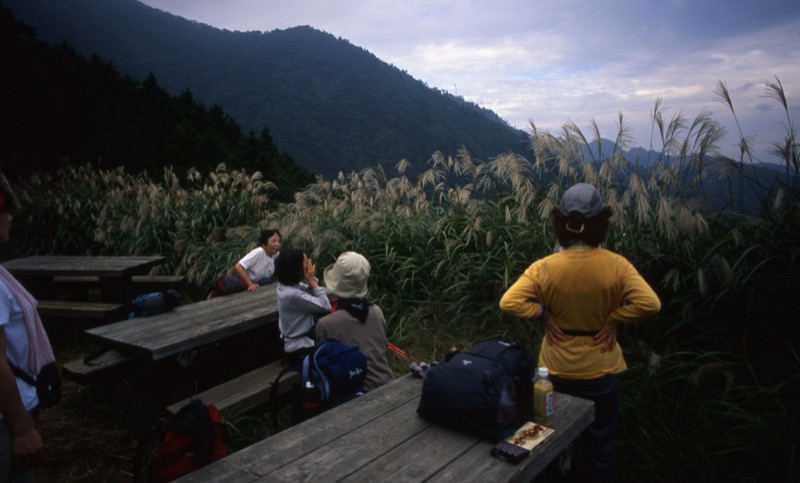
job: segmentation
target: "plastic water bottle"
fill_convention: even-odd
[[[538,378],[534,385],[534,421],[540,424],[547,425],[551,424],[554,411],[554,389],[549,377],[549,369],[541,366],[538,370]]]

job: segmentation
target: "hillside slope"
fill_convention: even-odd
[[[526,133],[513,128],[492,112],[444,92],[430,88],[399,69],[384,62],[367,51],[344,40],[306,26],[268,32],[232,32],[197,23],[152,8],[134,0],[58,0],[4,0],[4,5],[20,20],[35,28],[39,39],[58,44],[66,42],[79,53],[110,59],[118,70],[140,81],[153,72],[160,85],[174,95],[188,88],[198,101],[221,106],[246,129],[268,128],[278,148],[291,154],[299,165],[330,178],[340,170],[360,169],[380,164],[390,171],[403,158],[411,162],[414,170],[421,170],[436,150],[453,155],[463,145],[477,158],[485,160],[508,151],[526,152]]]

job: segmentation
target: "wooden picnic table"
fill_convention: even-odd
[[[403,482],[432,481],[448,482],[459,481],[531,481],[594,420],[594,406],[591,401],[556,393],[556,413],[550,427],[555,431],[535,448],[530,455],[517,465],[502,461],[490,455],[492,444],[477,437],[428,422],[416,414],[422,383],[421,379],[406,375],[365,395],[241,450],[181,478],[180,482],[287,482],[380,481]]]
[[[3,262],[3,266],[16,277],[38,298],[51,298],[57,295],[64,287],[53,282],[58,277],[72,276],[83,277],[98,277],[103,301],[123,303],[130,301],[132,276],[148,273],[152,267],[162,264],[167,260],[162,256],[31,256]]]
[[[256,292],[244,292],[205,300],[177,307],[170,311],[156,315],[125,320],[89,329],[85,332],[99,344],[139,358],[155,361],[203,346],[269,324],[277,324],[278,316],[275,285],[261,286]]]
[[[155,266],[165,262],[165,257],[161,256],[31,256],[2,262],[4,267],[16,276],[25,277],[85,276],[97,276],[102,278],[115,279],[129,278],[134,275],[145,273]]]

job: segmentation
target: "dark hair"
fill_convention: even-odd
[[[584,243],[590,246],[596,247],[605,241],[609,229],[610,219],[613,213],[610,207],[605,207],[596,215],[585,220],[580,213],[574,212],[567,216],[563,215],[558,207],[551,209],[551,219],[554,231],[559,243],[562,247],[567,248],[576,243]]]
[[[281,251],[275,262],[275,269],[274,274],[279,283],[286,285],[295,285],[300,282],[304,275],[304,251],[296,248],[290,248]]]
[[[268,229],[262,231],[260,235],[259,244],[264,246],[272,236],[276,234],[282,239],[282,235],[278,229]]]

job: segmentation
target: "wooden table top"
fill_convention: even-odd
[[[220,340],[269,323],[277,323],[278,315],[276,293],[276,284],[260,287],[256,292],[243,292],[180,306],[168,312],[151,316],[130,319],[86,330],[86,333],[97,342],[124,353],[153,361],[158,360]]]
[[[2,265],[16,276],[88,276],[111,277],[123,277],[145,273],[155,266],[164,263],[166,258],[162,256],[31,256],[2,262]]]
[[[473,436],[430,423],[416,414],[422,383],[421,379],[406,375],[365,395],[239,451],[183,477],[180,482],[276,482],[381,481],[402,482],[531,481],[590,424],[594,417],[594,406],[591,401],[555,393],[556,411],[550,427],[555,431],[533,450],[531,454],[517,465],[502,461],[490,455],[492,444]]]

